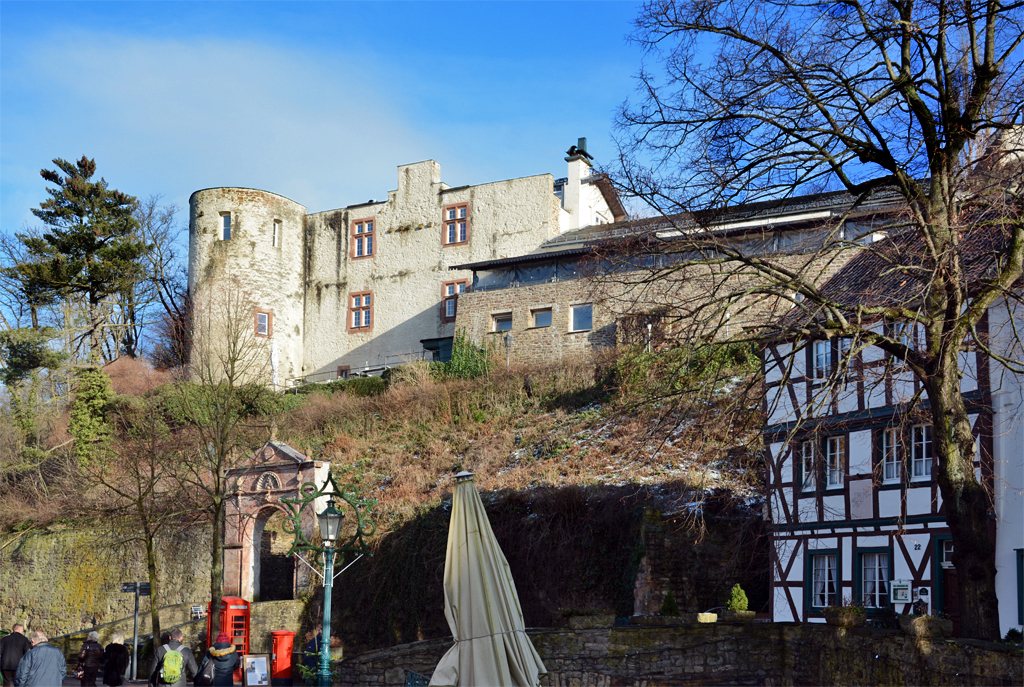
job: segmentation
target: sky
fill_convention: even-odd
[[[443,180],[453,187],[544,173],[565,176],[565,151],[584,135],[598,164],[612,162],[614,112],[633,91],[643,53],[627,39],[639,7],[637,2],[0,2],[0,229],[8,235],[40,224],[30,211],[48,197],[39,172],[55,158],[91,157],[110,186],[140,198],[157,195],[181,208],[179,223],[186,228],[188,198],[194,190],[223,186],[259,188],[284,195],[315,212],[386,197],[397,185],[397,165],[428,159],[439,161]]]

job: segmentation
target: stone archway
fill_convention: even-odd
[[[283,525],[288,512],[281,499],[297,497],[302,484],[309,482],[319,485],[326,479],[329,467],[327,463],[310,460],[287,445],[271,441],[253,454],[245,466],[229,471],[228,476],[235,487],[226,505],[224,547],[224,595],[240,596],[250,601],[294,599],[298,590],[308,587],[310,573],[305,565],[296,566],[294,559],[286,555],[293,536],[284,532]],[[315,508],[303,513],[302,528],[307,537],[313,534],[315,527]]]
[[[296,584],[295,584],[296,560],[287,554],[291,545],[292,535],[285,532],[283,527],[287,514],[283,509],[268,507],[260,511],[255,520],[252,539],[253,583],[253,601],[291,600],[295,598]]]

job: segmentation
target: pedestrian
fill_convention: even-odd
[[[320,644],[322,640],[322,632],[316,632],[309,630],[305,636],[307,642],[304,649],[304,654],[303,663],[309,669],[314,670],[319,666],[320,660]]]
[[[99,635],[97,631],[92,631],[87,635],[87,639],[83,643],[78,656],[78,662],[84,671],[81,680],[82,687],[96,687],[96,678],[101,668],[102,668],[104,651],[102,646],[98,643]]]
[[[44,632],[40,630],[34,630],[28,635],[33,648],[24,655],[18,665],[14,683],[15,687],[53,687],[61,685],[67,673],[67,665],[62,651],[49,643]]]
[[[222,632],[217,636],[215,643],[207,651],[202,662],[214,661],[214,679],[212,685],[217,686],[231,686],[234,682],[233,674],[240,664],[240,660],[234,646],[226,633]]]
[[[129,663],[130,655],[128,648],[124,646],[124,635],[117,633],[112,636],[111,641],[104,650],[103,663],[103,682],[110,687],[114,687],[124,684],[123,676]]]
[[[18,664],[23,656],[32,648],[32,644],[24,634],[24,626],[19,623],[13,625],[11,633],[0,639],[0,673],[2,673],[2,681],[3,687],[13,687]]]
[[[192,650],[182,644],[184,636],[180,629],[173,629],[169,635],[168,642],[156,649],[154,660],[154,668],[149,681],[150,685],[163,687],[170,685],[177,687],[186,687],[186,670],[194,678],[198,673],[198,667]],[[181,661],[175,660],[172,652],[177,652],[181,657]],[[177,679],[168,679],[168,673],[173,673],[169,676]]]

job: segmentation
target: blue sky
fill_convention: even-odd
[[[5,2],[0,2],[0,227],[7,234],[38,223],[29,211],[47,197],[38,171],[54,158],[95,157],[99,172],[113,187],[142,198],[157,193],[184,209],[193,190],[217,186],[253,187],[277,192],[305,205],[311,213],[383,197],[396,186],[396,165],[430,158],[440,162],[443,180],[454,186],[542,173],[565,174],[564,151],[584,135],[599,164],[612,161],[612,121],[616,108],[631,94],[641,61],[641,50],[626,40],[639,7],[633,2],[246,2]]]

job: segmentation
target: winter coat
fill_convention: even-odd
[[[16,671],[21,658],[32,648],[31,642],[21,632],[13,632],[0,639],[0,670],[7,671]]]
[[[103,660],[104,662],[103,677],[103,681],[106,685],[115,687],[119,685],[123,684],[123,676],[130,661],[130,652],[128,648],[122,644],[111,643],[105,648]]]
[[[67,673],[67,668],[63,652],[58,648],[46,642],[39,642],[20,661],[15,678],[15,687],[52,687],[61,685]]]
[[[169,685],[160,680],[160,674],[163,658],[167,654],[168,647],[181,653],[183,660],[182,673],[178,681],[173,683],[173,687],[185,687],[187,673],[194,677],[198,672],[198,667],[191,649],[172,639],[165,645],[160,645],[156,650],[154,657],[154,669],[150,678],[149,684],[162,686]]]
[[[222,642],[217,642],[207,651],[207,659],[214,661],[214,678],[213,685],[217,687],[234,685],[233,673],[240,666],[240,660],[233,644]]]
[[[78,663],[87,671],[97,673],[102,666],[102,662],[104,650],[100,644],[94,641],[86,640],[82,645],[78,657]]]

